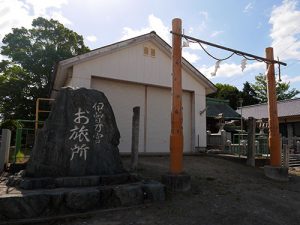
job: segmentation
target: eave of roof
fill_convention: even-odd
[[[230,107],[226,102],[222,101],[218,101],[218,99],[217,98],[214,102],[210,97],[208,100],[207,98],[207,114],[206,112],[207,117],[215,118],[216,117],[221,113],[222,113],[225,120],[238,119],[240,119],[240,114]]]
[[[171,57],[171,46],[160,37],[153,31],[152,32],[139,36],[133,38],[108,45],[91,51],[87,53],[70,58],[59,62],[57,68],[56,73],[54,73],[53,86],[52,84],[54,90],[58,90],[65,82],[67,78],[67,74],[66,72],[68,68],[75,65],[95,58],[101,56],[108,54],[121,49],[125,48],[129,46],[147,41],[151,41],[156,42],[158,47],[167,54]],[[214,93],[217,89],[213,83],[209,80],[199,71],[183,57],[182,63],[184,69],[189,70],[193,74],[195,78],[202,82],[206,90],[206,94]]]
[[[294,99],[293,99],[277,101],[277,105],[278,117],[287,117],[296,116],[300,115],[300,98],[296,98]],[[248,117],[254,117],[258,119],[266,118],[270,117],[268,115],[268,104],[266,103],[262,103],[260,104],[252,105],[248,106],[244,106],[242,107],[243,117],[247,118]],[[241,110],[240,106],[237,110],[239,113]]]

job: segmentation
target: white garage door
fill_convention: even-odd
[[[91,88],[104,92],[112,107],[115,115],[117,124],[121,134],[120,144],[119,146],[120,152],[131,152],[131,145],[132,123],[133,107],[140,106],[140,123],[139,146],[139,152],[169,152],[169,145],[171,125],[171,89],[158,87],[147,86],[139,84],[130,83],[104,79],[98,78],[92,78]],[[192,150],[191,145],[191,136],[192,132],[191,119],[191,92],[183,92],[183,121],[184,143],[184,151],[189,152]]]
[[[102,91],[108,99],[111,105],[114,112],[117,124],[121,135],[119,148],[120,152],[131,152],[132,123],[133,107],[140,106],[140,122],[139,145],[139,151],[142,151],[144,148],[144,135],[143,131],[144,123],[144,117],[145,105],[144,107],[145,99],[145,86],[129,83],[122,82],[103,79],[97,78],[92,78],[91,84],[91,88]]]
[[[148,87],[147,90],[147,125],[146,152],[169,152],[170,135],[171,127],[171,89],[154,87]],[[192,150],[191,145],[191,93],[187,92],[183,92],[182,103],[183,101],[183,124],[184,146],[184,151],[189,152]]]

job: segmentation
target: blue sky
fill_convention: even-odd
[[[287,67],[281,67],[281,74],[283,81],[290,82],[291,87],[300,90],[300,2],[296,0],[225,0],[187,0],[183,1],[171,0],[60,0],[0,0],[0,39],[14,27],[30,27],[32,19],[39,16],[57,19],[67,27],[84,36],[86,45],[93,49],[155,30],[158,34],[169,43],[171,39],[170,31],[172,19],[177,17],[182,19],[185,34],[204,40],[264,57],[266,47],[274,47],[274,56],[287,63]],[[211,76],[216,61],[208,56],[197,44],[192,44],[187,48],[183,48],[183,55],[188,60],[214,83],[227,83],[242,88],[244,82],[248,81],[253,83],[257,74],[265,72],[265,64],[253,61],[247,63],[246,69],[242,72],[241,67],[241,57],[234,57],[221,63],[216,76]],[[218,58],[228,56],[228,52],[218,50],[211,47],[205,49]]]

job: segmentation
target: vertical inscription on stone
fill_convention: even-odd
[[[95,127],[94,131],[95,131],[94,139],[96,144],[100,144],[101,140],[104,136],[102,132],[103,128],[103,123],[102,123],[104,115],[103,111],[104,107],[104,103],[102,102],[98,102],[93,105],[93,109],[95,110],[94,119],[95,117]]]
[[[86,126],[89,124],[89,119],[87,115],[89,114],[89,111],[83,111],[79,106],[77,113],[74,114],[75,119],[73,120],[74,124],[74,128],[70,130],[70,133],[69,140],[74,140],[75,142],[73,147],[71,147],[72,154],[70,160],[73,160],[74,156],[77,154],[81,157],[83,157],[85,161],[87,157],[87,151],[90,149],[87,145],[88,142],[90,142],[89,136],[89,132]]]

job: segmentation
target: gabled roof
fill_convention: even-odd
[[[233,120],[240,119],[240,114],[238,113],[233,109],[229,106],[229,102],[228,100],[224,100],[211,98],[206,98],[207,112],[207,114],[206,112],[207,117],[214,118],[218,116],[218,115],[222,113],[225,120]]]
[[[284,117],[299,116],[300,114],[300,98],[296,98],[296,99],[277,101],[277,103],[278,117]],[[266,103],[262,103],[264,104],[259,104],[247,106],[242,107],[242,115],[244,118],[253,117],[257,119],[268,118],[268,104]],[[237,112],[240,112],[241,108],[237,108]]]
[[[59,62],[54,73],[52,88],[53,90],[57,90],[61,88],[64,84],[67,79],[67,72],[69,68],[72,68],[72,66],[101,56],[109,54],[127,47],[148,41],[155,43],[159,48],[161,50],[171,57],[171,46],[160,37],[153,31],[152,32],[139,36],[126,40],[122,41],[106,46],[93,50],[87,53],[70,58]],[[182,58],[182,65],[184,69],[191,72],[192,75],[203,84],[206,90],[206,95],[214,92],[217,90],[214,84],[209,80],[206,77],[184,58]]]

